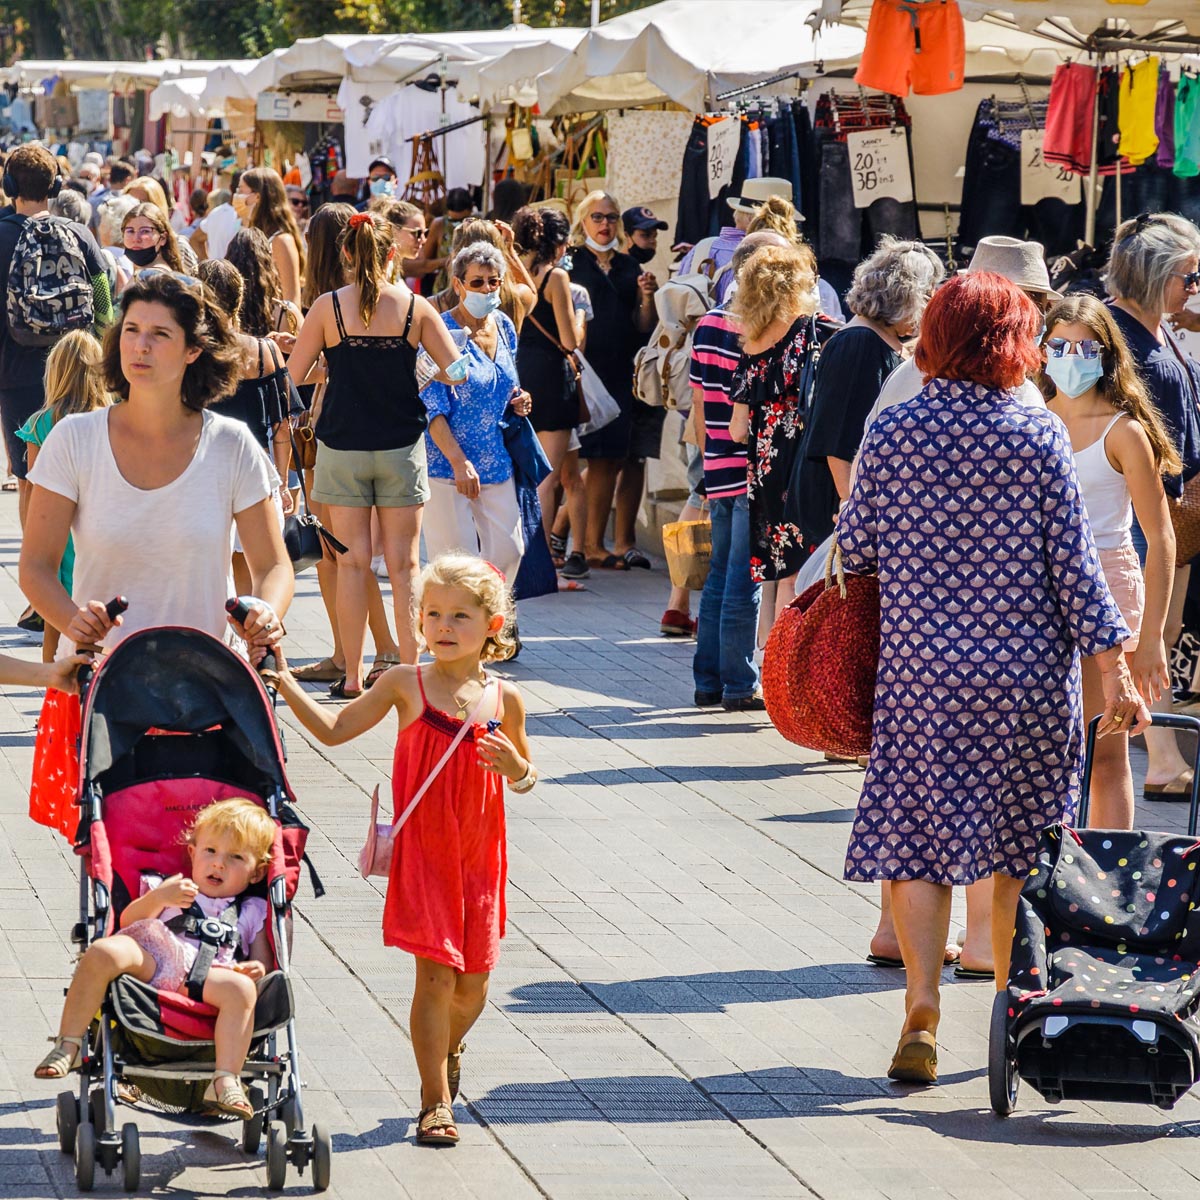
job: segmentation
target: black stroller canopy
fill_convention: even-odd
[[[99,668],[89,692],[84,717],[85,752],[82,765],[86,779],[94,779],[128,754],[148,730],[155,728],[176,733],[198,734],[221,725],[233,746],[272,783],[287,788],[273,715],[263,687],[249,666],[223,643],[203,631],[183,628],[156,628],[135,633],[120,643]]]

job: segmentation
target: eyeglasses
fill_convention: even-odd
[[[158,231],[152,227],[139,229],[129,228],[123,229],[123,238],[127,240],[141,242],[154,240],[160,235]]]
[[[1077,350],[1079,355],[1086,359],[1098,359],[1102,357],[1104,348],[1101,342],[1095,339],[1087,338],[1076,341],[1056,337],[1046,341],[1045,346],[1052,357],[1062,357]]]
[[[587,218],[594,223],[599,224],[609,224],[616,225],[620,218],[618,214],[598,213],[590,213]]]
[[[1185,290],[1191,290],[1200,288],[1200,270],[1188,273],[1172,272],[1171,276],[1183,280]]]
[[[147,282],[160,275],[166,275],[188,286],[202,287],[201,281],[194,277],[163,266],[150,266],[137,272],[135,278],[140,281]]]

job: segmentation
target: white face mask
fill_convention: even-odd
[[[589,235],[585,235],[585,245],[595,253],[607,253],[616,250],[616,240],[603,244],[597,242]]]

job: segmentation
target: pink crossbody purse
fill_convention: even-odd
[[[360,874],[364,879],[373,876],[389,877],[396,836],[428,789],[451,758],[481,712],[493,684],[489,682],[484,688],[478,701],[447,749],[398,818],[392,824],[378,823],[379,797],[379,785],[373,791],[369,828],[366,841],[359,854],[358,863]]]

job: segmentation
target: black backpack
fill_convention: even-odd
[[[13,252],[9,267],[6,309],[9,334],[17,344],[32,347],[50,347],[69,331],[92,328],[95,318],[92,286],[81,239],[65,219],[42,214],[25,220]]]

